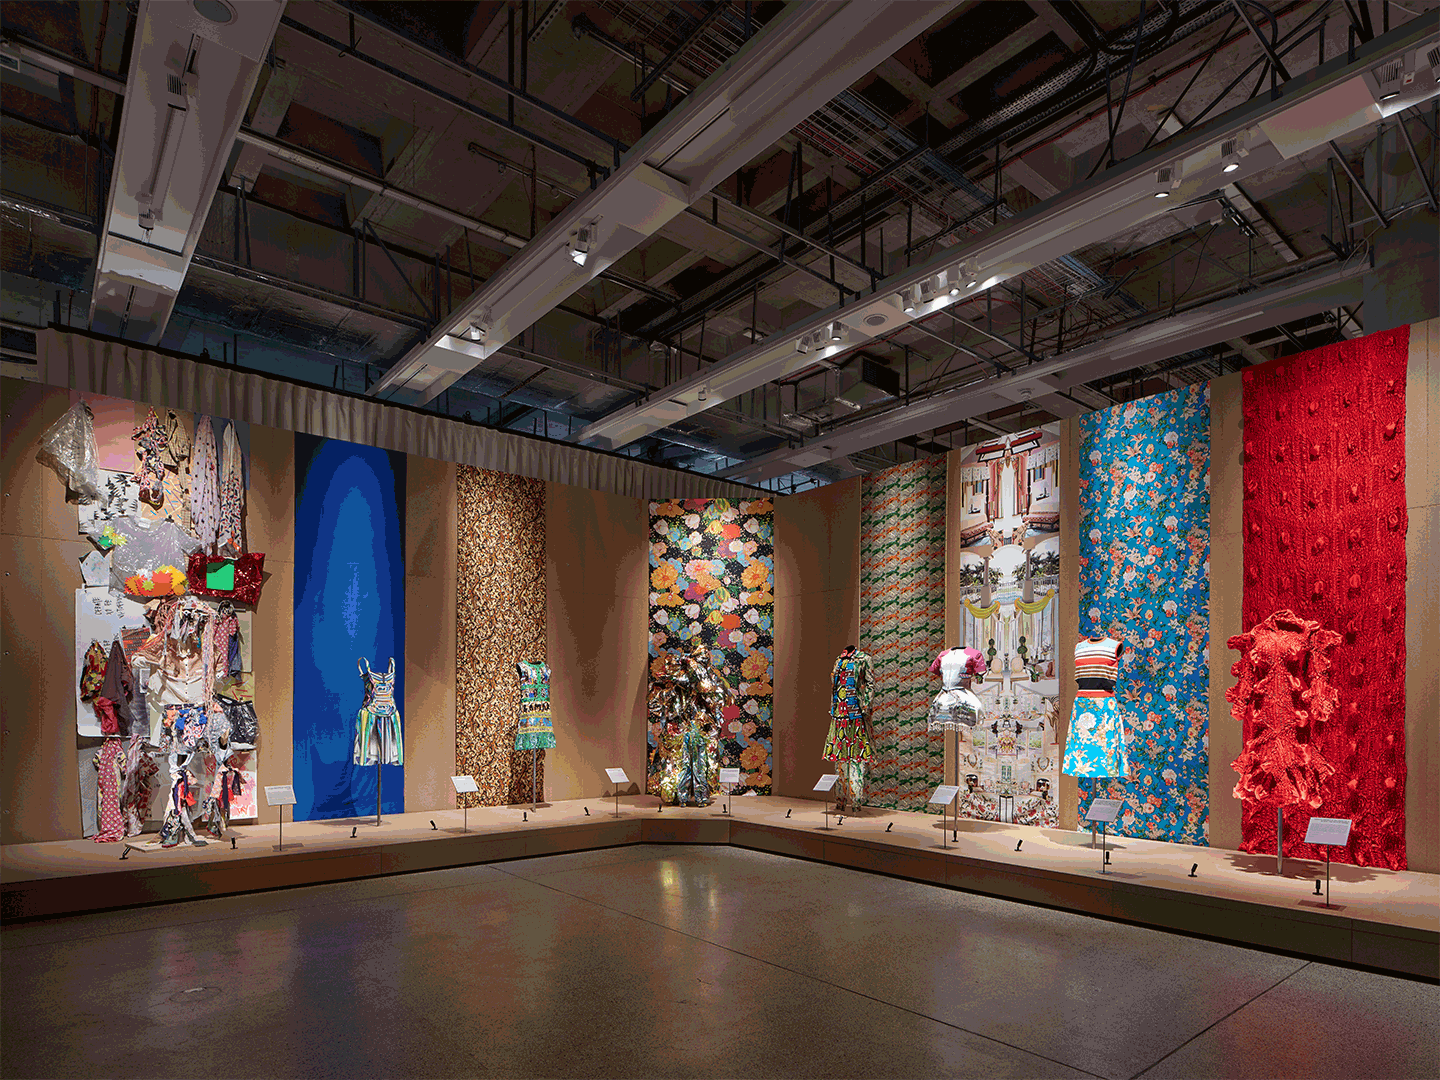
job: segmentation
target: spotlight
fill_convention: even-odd
[[[840,322],[831,322],[829,329],[829,341],[836,343],[843,341],[843,330]]]
[[[1173,166],[1164,166],[1157,170],[1155,178],[1156,190],[1153,198],[1160,199],[1169,198],[1172,190],[1178,183]]]
[[[488,308],[471,319],[464,332],[465,336],[470,340],[476,342],[483,342],[490,331],[493,321],[490,310]]]
[[[579,266],[585,265],[591,247],[593,226],[584,226],[579,229],[575,239],[571,244],[569,252],[570,258]]]
[[[902,310],[907,314],[914,314],[917,308],[915,297],[916,290],[912,288],[906,290],[900,294],[902,302]]]
[[[1392,100],[1400,96],[1398,91],[1392,91],[1382,95],[1379,100],[1383,103]]]
[[[708,398],[708,389],[706,386],[702,386],[699,390],[698,395],[698,401],[705,402]]]
[[[1223,162],[1222,173],[1229,174],[1235,172],[1240,168],[1240,158],[1246,155],[1240,145],[1240,140],[1237,138],[1225,140],[1221,146],[1221,155]]]
[[[955,297],[959,295],[960,291],[959,280],[959,270],[955,270],[955,276],[949,287],[948,292],[951,297]]]
[[[796,340],[795,347],[797,353],[806,354],[810,351],[811,347],[810,339],[808,335],[803,335]]]

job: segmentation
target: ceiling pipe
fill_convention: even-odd
[[[1172,203],[1180,206],[1377,121],[1384,112],[1372,71],[1390,59],[1403,58],[1421,66],[1407,95],[1390,106],[1393,112],[1440,93],[1426,59],[1432,43],[1440,44],[1440,13],[1432,12],[1363,47],[1352,64],[1343,56],[1281,87],[1278,94],[1250,101],[1196,129],[1192,129],[925,262],[887,278],[864,301],[825,309],[717,362],[704,373],[674,382],[648,401],[619,409],[576,434],[577,440],[613,448],[814,363],[817,356],[798,354],[793,343],[838,319],[847,327],[846,340],[820,354],[828,358],[978,295],[1025,272],[1165,214]],[[969,266],[958,297],[942,290],[929,302],[902,301],[923,282],[954,274]],[[1246,149],[1238,170],[1226,173],[1223,147],[1233,139]]]

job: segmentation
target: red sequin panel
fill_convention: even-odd
[[[1279,359],[1243,372],[1244,453],[1243,624],[1247,630],[1284,608],[1340,634],[1329,678],[1339,693],[1339,712],[1315,734],[1315,746],[1336,771],[1323,785],[1323,802],[1318,811],[1304,804],[1285,809],[1285,855],[1323,860],[1324,850],[1301,843],[1310,815],[1354,819],[1349,848],[1330,851],[1334,861],[1405,870],[1405,611],[1406,605],[1405,390],[1409,329],[1405,327]],[[1273,809],[1246,802],[1242,814],[1242,850],[1274,852],[1276,821]]]

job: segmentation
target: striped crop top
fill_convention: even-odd
[[[1118,677],[1119,657],[1123,654],[1125,647],[1124,643],[1108,637],[1100,638],[1082,638],[1077,644],[1075,651],[1076,677],[1079,692],[1085,696],[1106,696],[1114,694]]]

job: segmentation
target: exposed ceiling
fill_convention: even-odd
[[[1225,372],[1437,311],[1436,201],[1440,0],[1019,2],[677,3],[592,0],[416,4],[361,0],[6,2],[1,95],[0,254],[6,371],[23,371],[28,327],[71,326],[345,390],[410,402],[489,426],[603,447],[651,461],[792,491]]]

